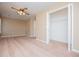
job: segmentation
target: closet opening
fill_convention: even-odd
[[[72,28],[71,29],[72,25],[71,22],[72,18],[71,20],[70,15],[71,15],[70,10],[68,6],[67,7],[61,8],[52,12],[49,12],[47,15],[47,43],[51,42],[54,43],[57,47],[60,47],[61,44],[63,46],[61,47],[66,46],[64,47],[70,51],[71,49],[71,43],[72,45],[71,41],[72,37],[71,38],[72,34],[71,32]],[[59,46],[56,45],[57,43]]]

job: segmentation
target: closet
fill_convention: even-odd
[[[53,41],[63,43],[67,45],[68,52],[69,51],[71,51],[73,46],[73,8],[72,4],[68,4],[70,5],[66,5],[62,7],[56,9],[48,12],[47,15],[47,40],[46,38],[47,41],[45,42],[49,43],[51,41],[55,42]]]
[[[49,20],[50,18],[49,23],[49,39],[53,41],[53,40],[65,43],[68,43],[68,8],[65,8],[63,9],[53,13],[50,13],[49,17],[50,15]]]

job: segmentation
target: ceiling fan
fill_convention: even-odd
[[[28,10],[28,8],[22,8],[18,9],[13,7],[10,7],[15,10],[16,10],[17,14],[22,15],[31,15],[27,12]]]

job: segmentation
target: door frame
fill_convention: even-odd
[[[73,25],[72,12],[72,4],[67,4],[69,5],[66,5],[57,9],[56,9],[52,11],[47,12],[47,28],[46,26],[47,31],[45,32],[47,32],[47,36],[45,37],[47,37],[46,41],[47,45],[50,41],[49,36],[49,26],[50,14],[64,9],[67,8],[68,8],[68,51],[71,51],[72,50],[73,42]]]

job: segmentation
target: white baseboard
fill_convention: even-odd
[[[72,49],[73,52],[79,53],[79,50],[75,49]]]
[[[46,44],[47,44],[47,42],[39,39],[35,39],[42,42]]]
[[[49,39],[52,41],[56,41],[61,43],[65,43],[68,44],[68,42],[57,40],[53,39]]]
[[[22,34],[24,35],[13,35],[1,36],[2,37],[15,37],[22,36],[26,36],[26,34]]]

